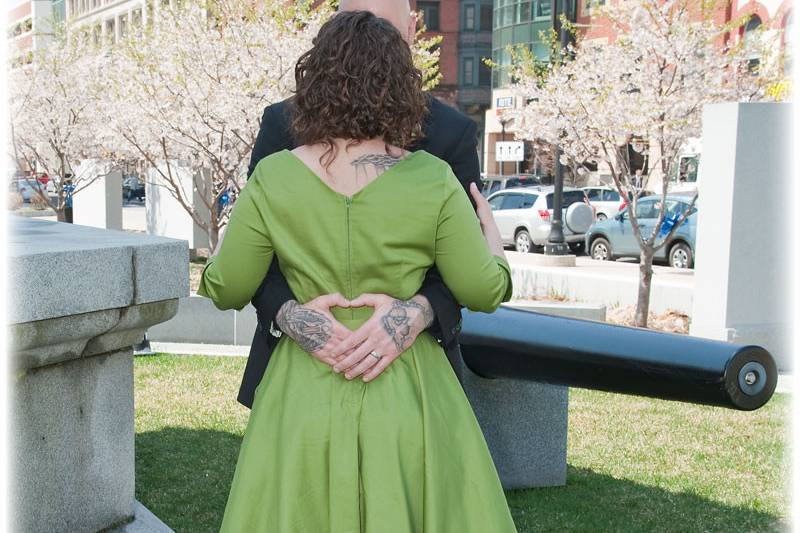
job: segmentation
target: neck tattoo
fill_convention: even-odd
[[[358,170],[365,170],[368,165],[372,166],[375,169],[376,173],[385,171],[387,170],[399,162],[402,158],[393,156],[386,154],[365,154],[353,160],[350,164]]]

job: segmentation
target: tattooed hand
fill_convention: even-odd
[[[371,306],[375,308],[375,312],[366,323],[333,348],[332,353],[333,357],[340,360],[334,366],[334,370],[338,372],[345,371],[345,378],[352,379],[363,374],[363,381],[369,381],[375,378],[386,368],[406,349],[410,346],[419,334],[433,323],[433,312],[429,302],[424,296],[418,295],[409,300],[398,300],[384,294],[363,294],[349,303],[351,307]],[[369,354],[373,351],[380,355],[378,359]]]
[[[349,307],[351,303],[339,293],[320,296],[303,305],[293,300],[286,302],[277,313],[275,320],[282,332],[290,337],[304,350],[319,360],[331,366],[338,362],[332,355],[332,348],[347,338],[352,332],[334,318],[329,309],[334,306]]]

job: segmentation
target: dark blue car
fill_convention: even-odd
[[[622,209],[615,217],[593,224],[586,233],[585,238],[586,249],[591,258],[598,260],[612,260],[622,257],[640,257],[640,250],[627,211]],[[667,262],[670,266],[678,268],[693,268],[696,235],[697,209],[696,201],[690,215],[673,236],[670,241],[656,252],[654,259]],[[661,208],[661,195],[639,198],[636,207],[636,216],[642,236],[649,237],[654,230]],[[666,196],[666,206],[667,212],[661,234],[656,242],[660,243],[691,203],[693,196],[681,194],[672,194]]]

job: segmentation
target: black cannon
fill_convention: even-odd
[[[725,407],[743,410],[755,410],[772,398],[777,382],[777,368],[772,356],[762,347],[729,343],[585,320],[559,317],[504,307],[491,314],[464,311],[460,338],[462,355],[467,366],[476,374],[485,378],[509,378]]]

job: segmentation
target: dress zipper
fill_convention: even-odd
[[[348,196],[345,197],[346,213],[347,241],[347,266],[348,288],[348,293],[346,297],[349,299],[353,299],[352,276],[351,253],[351,239],[350,216],[350,210],[352,198]]]

